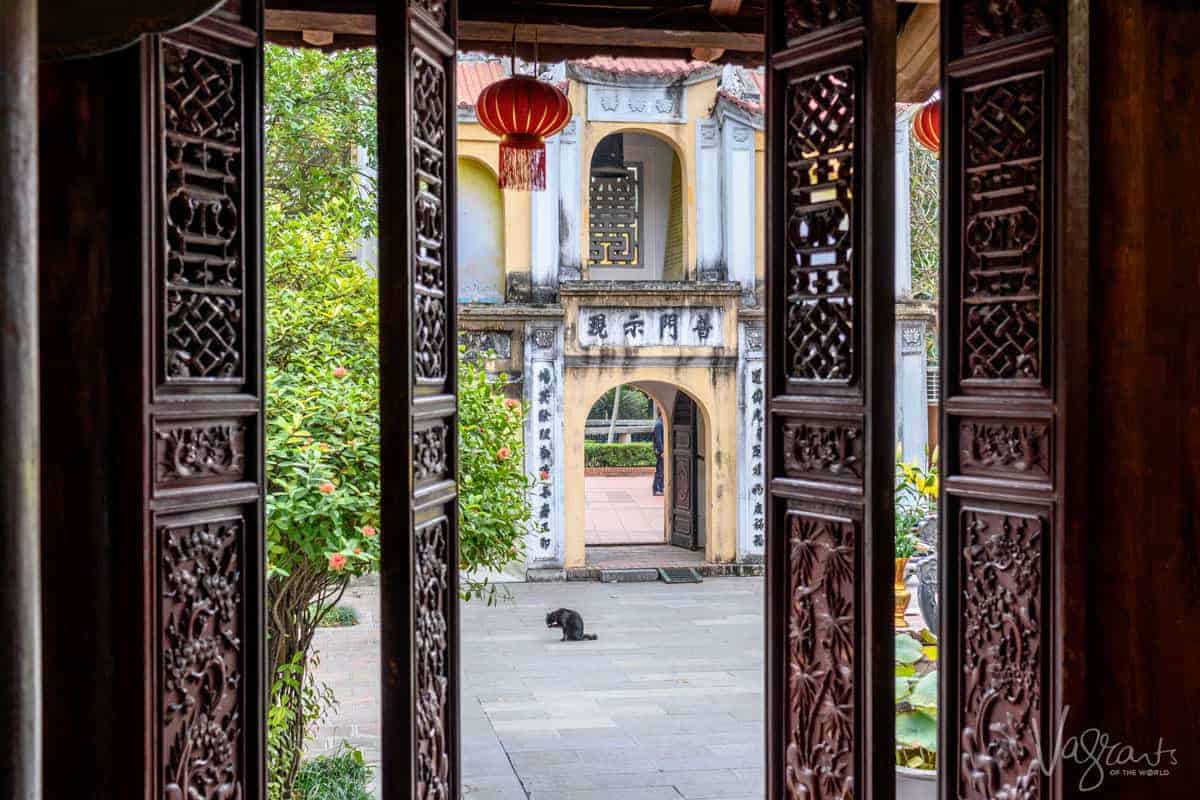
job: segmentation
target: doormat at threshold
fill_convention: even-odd
[[[696,569],[683,567],[683,568],[660,568],[658,570],[660,580],[668,584],[681,583],[698,583],[702,582],[702,577]]]

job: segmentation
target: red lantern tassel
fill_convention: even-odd
[[[499,186],[502,190],[531,191],[544,191],[546,186],[546,156],[544,142],[540,139],[506,137],[501,141],[499,149],[500,163]]]

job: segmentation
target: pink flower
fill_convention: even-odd
[[[329,556],[329,568],[335,571],[341,571],[345,566],[347,561],[346,556],[340,553],[336,553]]]
[[[348,374],[348,370],[343,366],[338,366],[333,369],[332,373],[334,377],[339,378],[344,378]]]
[[[374,537],[377,533],[377,529],[370,525],[366,525],[361,528],[361,533],[366,537]]]
[[[356,547],[353,551],[355,555],[361,555],[363,551],[362,550],[361,548]]]
[[[511,409],[517,408],[520,402],[512,398],[507,398],[504,402],[506,408]]]
[[[545,469],[540,471],[540,478],[545,481],[549,479],[550,475],[549,471]]]
[[[319,487],[319,491],[323,494],[329,495],[335,491],[335,487],[333,483],[329,482],[323,482]]]
[[[506,460],[511,457],[512,453],[511,449],[506,446],[502,446],[497,452],[496,456],[498,461],[502,461]]]

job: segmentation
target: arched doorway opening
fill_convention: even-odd
[[[671,144],[655,135],[633,131],[610,133],[598,142],[591,155],[587,185],[588,211],[587,267],[589,278],[612,280],[683,280],[685,276],[687,229],[686,178],[679,154]]]
[[[653,563],[662,566],[705,562],[710,519],[709,426],[701,402],[680,387],[660,381],[634,381],[608,389],[592,405],[584,431],[584,468],[583,473],[585,562],[591,567],[614,567]]]

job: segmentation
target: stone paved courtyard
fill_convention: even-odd
[[[594,582],[508,585],[514,600],[490,608],[481,603],[464,604],[462,619],[462,713],[464,796],[473,800],[760,800],[763,796],[763,580],[756,578],[708,578],[701,585],[605,584]],[[340,714],[319,733],[313,752],[328,751],[345,738],[363,749],[370,762],[379,764],[377,589],[366,585],[351,588],[345,601],[360,610],[363,624],[347,629],[321,629],[316,640],[323,657],[319,677],[330,684],[341,701]],[[559,643],[559,631],[544,628],[544,612],[563,605],[583,613],[588,631],[600,635],[596,642]]]
[[[663,544],[666,540],[664,525],[664,496],[652,494],[653,472],[643,474],[621,475],[589,475],[585,477],[585,544],[590,545],[630,545]]]

